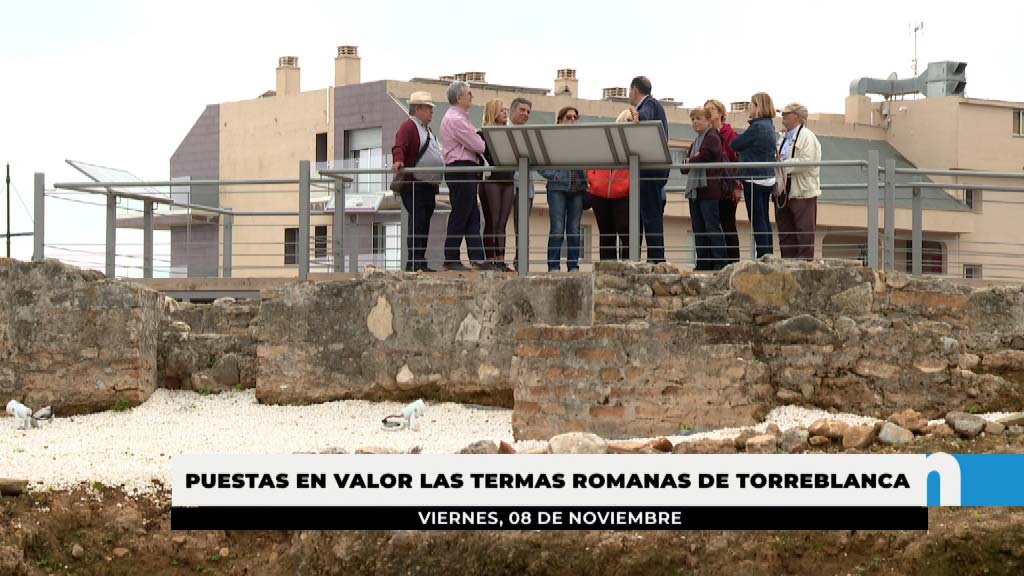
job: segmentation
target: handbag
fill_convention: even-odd
[[[784,167],[774,167],[775,177],[775,184],[772,192],[773,200],[778,210],[784,208],[788,201],[791,189],[791,182],[786,173]],[[797,141],[802,130],[803,125],[801,124],[793,138],[790,148],[790,157],[795,149]],[[776,154],[776,162],[781,162],[781,152],[786,140],[784,138]]]
[[[412,175],[406,174],[400,174],[394,177],[389,187],[392,192],[396,195],[400,195],[402,190],[408,182],[412,180]],[[407,165],[408,168],[416,167],[420,160],[426,152],[431,140],[431,134],[428,129],[427,134],[427,138],[420,149],[415,159],[411,165]]]

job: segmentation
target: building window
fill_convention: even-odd
[[[314,226],[314,258],[327,258],[327,247],[328,243],[327,238],[327,226]]]
[[[286,228],[284,236],[284,265],[293,265],[297,263],[298,228]]]
[[[982,194],[980,190],[972,189],[964,189],[964,205],[976,212],[980,212],[982,203]]]
[[[977,264],[963,264],[963,275],[965,279],[982,279],[982,266]]]
[[[327,133],[316,133],[316,163],[323,163],[328,161],[328,144]]]
[[[939,275],[943,274],[944,268],[944,247],[942,243],[937,241],[922,240],[922,273]]]
[[[382,131],[380,127],[345,131],[346,151],[345,155],[346,165],[357,168],[382,168],[384,159],[382,145]],[[379,193],[385,191],[383,174],[360,174],[355,177],[354,193]]]
[[[1017,109],[1013,111],[1013,134],[1017,136],[1024,136],[1024,109]]]
[[[377,266],[385,269],[396,270],[401,268],[401,254],[400,250],[401,236],[400,223],[394,222],[376,222],[372,223],[373,252],[374,260]]]

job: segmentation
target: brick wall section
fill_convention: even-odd
[[[38,263],[0,259],[0,397],[18,400],[35,409],[50,404],[58,414],[64,415],[110,409],[120,396],[135,404],[145,401],[156,387],[157,345],[162,297],[156,292],[115,280],[108,280],[100,272],[81,270],[52,259]]]
[[[665,321],[671,312],[681,309],[701,293],[701,278],[682,272],[672,264],[635,264],[624,262],[600,262],[595,264],[594,279],[594,323],[626,323],[637,320],[648,321]]]
[[[608,436],[643,436],[671,433],[682,424],[695,429],[755,423],[764,412],[781,404],[799,404],[884,417],[900,409],[913,408],[934,419],[951,410],[1021,410],[1024,403],[1024,290],[1020,287],[975,290],[943,280],[878,273],[846,261],[795,263],[771,259],[742,263],[712,275],[693,276],[673,270],[672,266],[604,262],[595,268],[594,327],[569,329],[537,326],[518,330],[514,375],[516,386],[513,425],[516,438],[543,438],[566,431],[586,430]]]
[[[228,298],[218,300],[211,304],[171,303],[165,307],[161,329],[158,359],[158,381],[160,387],[178,389],[193,389],[199,391],[213,391],[237,388],[255,388],[257,369],[255,322],[260,305],[258,300],[238,300]]]
[[[710,325],[679,328],[638,322],[625,325],[606,325],[583,327],[530,326],[516,330],[517,347],[512,367],[516,383],[513,428],[516,439],[543,439],[568,431],[586,431],[609,437],[644,437],[677,433],[681,427],[698,428],[747,425],[764,417],[774,392],[768,382],[766,365],[756,359],[748,341],[751,334],[742,328]]]

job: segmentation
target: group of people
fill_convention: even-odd
[[[684,163],[723,164],[722,168],[683,167],[695,245],[697,270],[716,270],[740,259],[735,210],[742,199],[752,226],[757,258],[774,252],[768,206],[774,203],[782,257],[813,259],[817,198],[821,193],[818,166],[795,165],[780,171],[770,168],[729,168],[728,162],[817,162],[822,158],[818,138],[806,127],[807,107],[794,103],[781,109],[784,132],[776,133],[773,123],[776,110],[769,94],[755,93],[748,104],[749,127],[738,135],[726,121],[725,105],[713,99],[689,113],[696,136]],[[506,226],[511,212],[517,238],[519,231],[518,194],[527,194],[531,211],[535,192],[532,177],[526,190],[520,190],[516,171],[490,170],[485,177],[483,168],[496,165],[483,137],[467,116],[474,100],[470,84],[455,80],[446,91],[450,106],[441,121],[439,139],[430,130],[434,106],[427,92],[414,92],[409,99],[409,117],[398,129],[392,151],[395,187],[412,222],[407,248],[407,271],[429,271],[424,254],[441,174],[398,174],[403,167],[449,167],[445,174],[451,205],[444,250],[444,270],[469,270],[460,260],[463,239],[473,268],[510,271],[505,262]],[[584,209],[592,208],[599,231],[601,260],[627,259],[629,250],[629,170],[541,170],[539,171],[545,181],[550,221],[547,252],[548,271],[559,271],[563,244],[566,248],[566,270],[578,270],[581,246],[580,223]],[[641,239],[647,244],[647,262],[664,262],[664,217],[668,171],[645,169],[638,174]],[[659,121],[668,138],[668,121],[662,104],[651,95],[651,82],[644,76],[633,78],[629,90],[630,108],[621,113],[616,122]],[[533,103],[518,96],[507,106],[498,98],[484,105],[483,126],[524,125],[529,119]],[[577,108],[566,105],[556,115],[557,124],[576,124],[581,117]]]

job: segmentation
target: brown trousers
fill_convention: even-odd
[[[782,209],[776,209],[776,222],[778,230],[780,250],[783,258],[809,260],[814,258],[817,200],[816,198],[796,199],[790,198]]]

